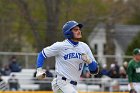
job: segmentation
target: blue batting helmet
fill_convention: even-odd
[[[63,31],[64,37],[67,38],[73,38],[73,34],[71,30],[73,28],[76,26],[79,26],[80,29],[81,27],[82,29],[83,25],[78,23],[75,21],[69,21],[65,23],[62,29]]]

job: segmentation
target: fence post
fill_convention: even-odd
[[[25,55],[25,68],[29,68],[28,63],[29,65],[29,59],[28,55]]]

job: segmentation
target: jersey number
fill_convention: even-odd
[[[79,72],[82,68],[82,63],[80,63],[79,66]]]

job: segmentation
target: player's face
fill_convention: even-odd
[[[72,29],[72,30],[74,37],[73,38],[74,40],[78,40],[82,38],[82,36],[80,28],[77,26]]]
[[[140,54],[138,54],[134,57],[136,57],[136,60],[140,61]]]

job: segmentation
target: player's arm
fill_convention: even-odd
[[[98,74],[99,70],[99,68],[98,64],[95,59],[88,45],[86,44],[85,43],[86,54],[82,54],[82,55],[84,62],[88,64],[88,66],[90,73],[95,75]]]
[[[98,64],[94,59],[94,61],[86,54],[82,54],[82,60],[89,65],[88,66],[88,67],[91,74],[96,74],[94,75],[98,74],[99,70],[99,68]]]
[[[44,63],[44,61],[46,57],[43,56],[43,52],[40,52],[37,57],[37,63],[36,61],[37,66],[37,70],[36,77],[38,79],[44,79],[46,75],[45,71],[43,71],[42,67]]]
[[[134,89],[133,82],[132,83],[133,70],[133,65],[131,61],[130,61],[128,65],[127,71],[129,84],[130,84],[130,88],[133,89]]]
[[[42,67],[44,63],[44,60],[49,57],[51,57],[57,55],[59,51],[61,46],[62,46],[62,44],[58,42],[54,43],[54,44],[43,49],[42,52],[39,53],[37,59],[37,64],[36,62],[37,66],[37,72],[36,76],[38,79],[42,79],[45,78],[46,74],[45,76],[45,71],[43,71]]]
[[[133,71],[132,67],[132,63],[130,62],[129,62],[127,70],[128,78],[129,83],[131,88],[135,88],[133,87],[132,78]]]
[[[89,64],[88,65],[88,66],[90,73],[95,75],[98,74],[99,70],[99,67],[97,62],[93,61]]]

